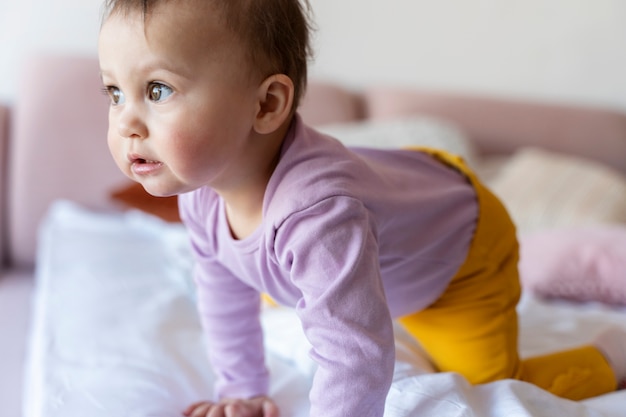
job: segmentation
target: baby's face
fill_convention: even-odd
[[[167,2],[154,10],[145,22],[140,11],[126,15],[113,13],[104,23],[99,38],[99,57],[103,83],[111,99],[109,118],[108,144],[115,161],[127,176],[140,183],[153,195],[165,196],[190,191],[204,185],[219,187],[236,180],[241,164],[239,158],[251,137],[260,80],[252,76],[244,49],[232,34],[222,26],[217,17],[204,2],[195,2],[197,9]]]

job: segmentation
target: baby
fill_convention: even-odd
[[[439,371],[456,371],[475,384],[506,378],[523,379],[569,399],[580,399],[612,391],[626,377],[625,338],[618,333],[603,334],[594,344],[546,356],[519,360],[516,307],[520,294],[517,269],[518,249],[513,223],[500,203],[458,157],[433,149],[380,150],[350,149],[304,125],[296,110],[306,84],[309,37],[308,5],[291,0],[108,0],[99,41],[99,51],[102,79],[110,99],[108,143],[114,159],[122,171],[155,196],[179,195],[180,214],[189,232],[196,261],[194,275],[198,293],[198,308],[208,344],[208,355],[217,377],[215,398],[191,404],[184,416],[277,417],[279,408],[268,395],[269,380],[260,321],[260,293],[268,293],[277,303],[294,308],[312,348],[311,355],[318,365],[310,393],[311,417],[381,417],[392,378],[395,357],[392,320],[396,320],[419,341]]]

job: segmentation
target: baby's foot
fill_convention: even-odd
[[[593,343],[605,356],[612,368],[618,380],[618,389],[622,389],[626,388],[626,332],[624,329],[616,327],[611,327],[600,333],[595,339]]]

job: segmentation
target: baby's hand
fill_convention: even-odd
[[[278,407],[270,398],[262,396],[249,399],[224,399],[217,403],[206,401],[195,403],[189,406],[182,414],[187,417],[279,417]]]

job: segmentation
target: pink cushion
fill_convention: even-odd
[[[319,126],[323,125],[347,122],[352,122],[363,118],[363,99],[359,94],[334,84],[320,81],[313,81],[308,84],[306,92],[298,111],[305,122],[313,126]]]
[[[11,238],[9,247],[13,262],[19,264],[33,264],[36,248],[36,237],[38,226],[51,201],[61,198],[70,199],[90,207],[98,208],[110,204],[108,194],[104,190],[120,184],[125,178],[115,165],[108,150],[106,141],[108,100],[102,93],[97,58],[56,56],[39,56],[30,60],[21,72],[21,78],[18,90],[10,153],[11,157],[10,200],[9,225]]]
[[[381,87],[367,90],[365,94],[367,106],[367,115],[373,119],[387,119],[417,114],[428,115],[450,120],[463,129],[482,151],[488,153],[509,153],[522,146],[535,146],[598,160],[626,173],[626,114],[617,111],[595,108],[533,103],[467,95],[461,95]]]
[[[524,287],[542,296],[550,298],[562,298],[577,301],[596,301],[609,304],[626,305],[626,225],[617,225],[611,226],[596,226],[592,227],[548,230],[520,236],[520,275]]]
[[[8,107],[0,105],[0,270],[6,258],[5,247],[6,247],[7,231],[6,219],[5,215],[6,211],[6,184],[8,160],[7,157],[7,150],[9,135],[9,111]]]

